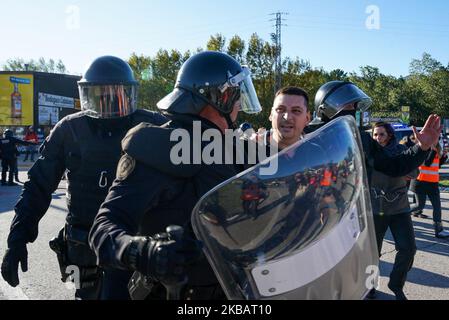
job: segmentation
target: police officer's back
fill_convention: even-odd
[[[208,143],[199,142],[194,135],[213,131],[221,140],[225,129],[233,127],[240,108],[249,113],[261,111],[251,80],[249,71],[228,55],[216,52],[203,52],[188,59],[179,72],[175,90],[158,103],[158,107],[167,113],[172,122],[163,128],[142,125],[132,130],[123,141],[123,149],[126,153],[118,167],[117,178],[99,212],[90,234],[90,245],[96,251],[100,264],[139,272],[143,277],[136,277],[148,289],[137,298],[165,299],[166,288],[172,288],[188,274],[188,281],[184,291],[170,297],[197,299],[215,299],[225,297],[217,280],[204,256],[200,256],[190,223],[192,209],[201,196],[217,185],[238,173],[243,169],[232,163],[223,165],[220,161],[207,164],[201,159],[193,165],[191,161],[197,157],[190,154],[186,156],[187,163],[178,164],[174,161],[174,143],[169,140],[171,135],[187,137],[181,143],[186,143],[183,153],[197,150],[200,157]],[[169,225],[178,225],[184,227],[184,238],[176,240],[164,233]],[[149,144],[156,144],[157,154],[151,151]],[[201,132],[194,133],[200,124]],[[198,148],[191,146],[198,142]]]
[[[38,223],[48,209],[52,198],[52,193],[58,188],[62,175],[67,174],[67,204],[68,208],[67,223],[57,239],[51,242],[53,250],[57,251],[63,278],[66,266],[75,265],[80,268],[81,287],[76,293],[76,297],[82,299],[99,299],[100,282],[102,270],[96,267],[96,257],[87,245],[87,236],[93,220],[115,177],[117,164],[121,155],[121,141],[128,130],[142,122],[148,122],[160,125],[168,121],[163,115],[136,109],[137,83],[128,64],[119,58],[108,56],[96,59],[91,63],[79,84],[82,112],[66,117],[57,124],[45,141],[41,149],[41,156],[28,173],[29,181],[25,183],[23,192],[15,208],[16,214],[13,220],[8,240],[8,250],[2,263],[2,276],[11,286],[17,286],[19,282],[17,271],[19,261],[26,270],[27,252],[26,245],[35,241],[38,235]],[[118,283],[114,290],[109,292],[112,296],[103,295],[102,298],[127,298],[126,284],[131,274],[117,274],[106,269],[105,281],[103,287],[110,285],[109,276]]]

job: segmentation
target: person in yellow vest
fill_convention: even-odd
[[[418,204],[412,207],[412,212],[415,217],[427,218],[427,216],[422,213],[426,203],[426,199],[428,196],[433,208],[433,217],[435,232],[435,237],[440,238],[449,238],[449,232],[445,231],[442,224],[442,213],[439,186],[439,177],[440,161],[442,154],[441,146],[437,143],[423,165],[419,167],[420,173],[417,179],[412,182],[411,190],[416,193],[418,200]]]

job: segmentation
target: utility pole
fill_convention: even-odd
[[[275,62],[275,92],[279,90],[282,86],[282,30],[282,26],[287,26],[281,22],[286,21],[281,17],[284,15],[288,15],[288,13],[284,12],[271,13],[272,16],[276,16],[276,18],[271,20],[276,22],[275,28],[277,32],[272,34],[272,39],[275,45],[275,55],[276,53]]]

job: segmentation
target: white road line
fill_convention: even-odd
[[[30,300],[30,298],[24,293],[20,287],[13,288],[6,283],[3,279],[0,279],[0,290],[6,298],[6,299],[11,300]]]

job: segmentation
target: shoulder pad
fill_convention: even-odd
[[[170,120],[160,113],[152,111],[140,109],[139,109],[134,112],[133,117],[133,122],[137,124],[144,122],[147,122],[156,125],[162,125],[168,122]]]
[[[169,141],[174,128],[162,128],[149,123],[141,123],[129,131],[122,141],[122,147],[123,151],[136,160],[159,171],[172,176],[182,178],[188,178],[194,176],[201,169],[201,165],[185,164],[174,164],[171,160],[170,156],[173,147],[177,145],[180,141]]]
[[[310,122],[304,129],[304,133],[307,134],[311,133],[317,130],[326,124],[321,120],[322,119],[316,118]]]

